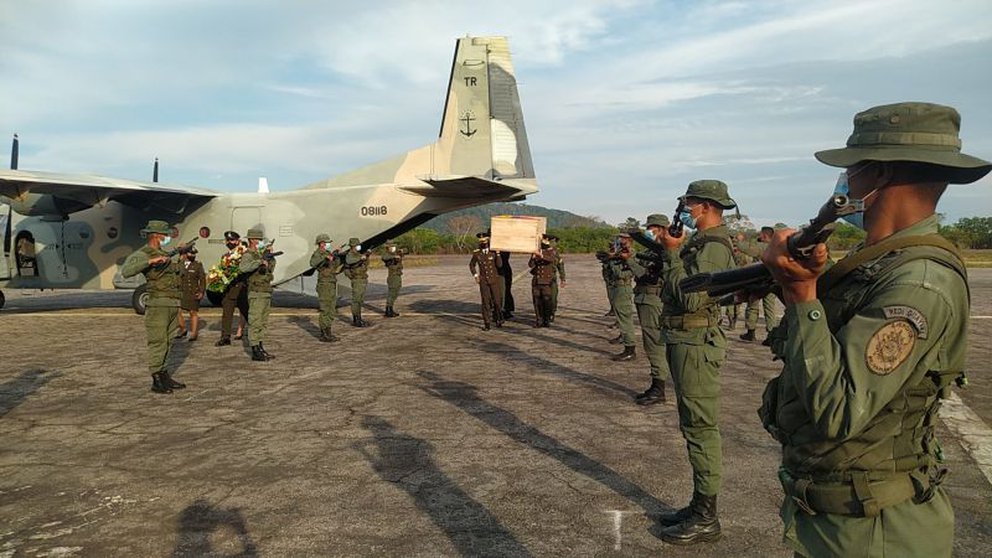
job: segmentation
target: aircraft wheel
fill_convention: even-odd
[[[222,306],[223,293],[208,290],[206,293],[206,297],[213,306],[218,307]]]
[[[143,284],[134,290],[132,296],[132,306],[135,312],[140,315],[144,315],[149,296],[147,284]]]

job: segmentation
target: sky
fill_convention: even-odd
[[[540,192],[527,201],[617,223],[657,212],[670,213],[689,182],[709,177],[725,181],[743,213],[757,225],[806,222],[832,191],[839,170],[817,163],[812,152],[843,146],[851,131],[853,114],[872,106],[903,101],[926,101],[954,106],[961,112],[963,151],[992,160],[992,24],[992,3],[987,0],[766,1],[504,0],[490,3],[430,0],[353,2],[306,0],[0,0],[0,138],[20,134],[20,169],[86,173],[150,181],[154,157],[161,158],[161,181],[228,192],[257,190],[258,176],[266,176],[272,191],[290,190],[433,142],[437,136],[455,39],[466,34],[508,36]],[[962,217],[992,215],[992,178],[949,188],[938,209],[952,222]]]

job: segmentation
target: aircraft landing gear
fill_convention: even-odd
[[[140,315],[144,315],[149,296],[147,284],[142,284],[142,285],[134,289],[132,296],[132,306],[135,312]]]

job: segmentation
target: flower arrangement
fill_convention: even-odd
[[[207,276],[207,290],[222,293],[226,290],[229,284],[236,279],[239,274],[239,267],[241,258],[248,248],[243,244],[239,244],[235,249],[224,254],[219,263],[210,267]]]

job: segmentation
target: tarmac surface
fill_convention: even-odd
[[[780,370],[764,347],[737,339],[742,329],[729,333],[728,360],[722,371],[724,486],[719,503],[724,535],[720,542],[683,549],[658,540],[651,515],[684,505],[691,495],[691,476],[673,402],[641,409],[631,401],[649,382],[641,344],[634,362],[613,363],[606,298],[597,262],[589,255],[568,256],[568,278],[556,323],[549,329],[532,329],[529,279],[523,257],[515,257],[517,317],[501,329],[482,332],[477,289],[468,272],[466,257],[443,257],[436,266],[407,269],[395,319],[381,317],[385,271],[374,269],[365,314],[374,327],[358,330],[342,319],[335,327],[341,341],[330,345],[317,341],[315,298],[278,292],[265,345],[277,360],[254,364],[245,346],[213,347],[219,335],[219,310],[207,307],[200,341],[174,343],[169,366],[189,388],[167,396],[150,393],[142,318],[130,311],[130,292],[9,292],[0,319],[0,557],[30,556],[792,556],[782,541],[778,506],[783,495],[776,476],[781,448],[761,427],[756,412],[764,384]],[[938,431],[951,472],[945,483],[956,510],[955,556],[992,556],[992,464],[987,436],[992,417],[989,363],[992,359],[992,270],[973,270],[969,387],[959,393],[954,420],[943,419]]]

